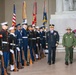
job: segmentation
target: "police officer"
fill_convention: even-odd
[[[28,35],[27,28],[27,24],[28,23],[24,22],[22,24],[22,35],[23,47],[25,58],[26,61],[27,59],[27,52],[28,40]]]
[[[9,52],[8,38],[8,31],[7,33],[8,26],[8,22],[3,22],[2,24],[1,22],[2,30],[0,32],[2,35],[2,48],[4,60],[4,66],[7,72],[8,63],[9,57],[10,50]],[[4,69],[2,67],[2,70],[1,75],[4,75]],[[9,75],[10,75],[10,73],[6,73]]]
[[[56,51],[56,48],[58,44],[59,40],[59,36],[58,32],[54,30],[54,24],[50,24],[49,27],[50,25],[50,32],[49,30],[46,34],[46,42],[48,49],[48,63],[50,66],[52,61],[52,64],[55,64]]]
[[[66,30],[68,31],[63,35],[63,38],[62,43],[65,48],[65,53],[66,51],[65,58],[65,64],[68,65],[69,63],[68,64],[69,60],[71,65],[73,62],[73,49],[75,45],[75,37],[73,33],[71,32],[71,28],[69,26]]]

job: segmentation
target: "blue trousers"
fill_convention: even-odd
[[[56,47],[49,47],[48,50],[49,50],[48,55],[48,63],[50,63],[52,62],[50,61],[55,62],[56,52]]]
[[[27,61],[27,52],[28,40],[27,38],[23,38],[23,47],[25,58]]]
[[[8,65],[9,57],[9,52],[3,52],[4,64],[5,69],[7,69]],[[4,75],[4,70],[2,66],[1,69],[2,67],[1,71],[1,75]]]
[[[24,64],[24,59],[22,57],[22,47],[18,47],[20,48],[20,56],[21,62],[20,60],[21,64]]]
[[[30,46],[30,52],[32,61],[34,61],[34,57],[32,49],[33,49],[33,46]]]

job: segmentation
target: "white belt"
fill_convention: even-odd
[[[38,40],[40,37],[37,37]]]
[[[24,38],[29,38],[27,37],[21,37]]]
[[[4,41],[1,42],[4,44],[8,44],[8,42]]]
[[[11,43],[9,44],[15,46],[17,44]]]
[[[34,40],[36,40],[36,38],[31,38]]]
[[[42,36],[45,37],[47,36]]]

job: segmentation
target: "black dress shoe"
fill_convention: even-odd
[[[11,70],[9,71],[11,72],[15,72],[15,69]],[[19,71],[18,69],[17,71]]]
[[[55,64],[55,62],[52,62],[52,64]]]
[[[9,73],[7,73],[7,75],[12,75]]]
[[[65,62],[65,65],[69,65],[68,62]]]
[[[27,66],[29,66],[29,62],[27,62]]]
[[[51,65],[51,63],[49,63],[47,64]]]
[[[24,66],[24,63],[22,63],[22,66]]]
[[[22,66],[17,69],[23,69],[25,67]]]
[[[13,72],[19,71],[18,67],[16,70],[14,68]]]
[[[51,62],[47,62],[49,66],[50,64],[51,66]]]
[[[74,63],[72,62],[71,60],[70,64]]]

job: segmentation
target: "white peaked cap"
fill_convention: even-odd
[[[10,27],[9,30],[13,30],[14,28],[15,27]]]
[[[27,24],[27,19],[24,20],[26,21],[22,22],[22,26],[24,24]]]
[[[36,26],[36,28],[39,28],[39,26]]]
[[[31,26],[35,26],[35,24],[34,24]]]
[[[1,26],[8,24],[8,22],[4,22],[0,24],[3,25]]]

